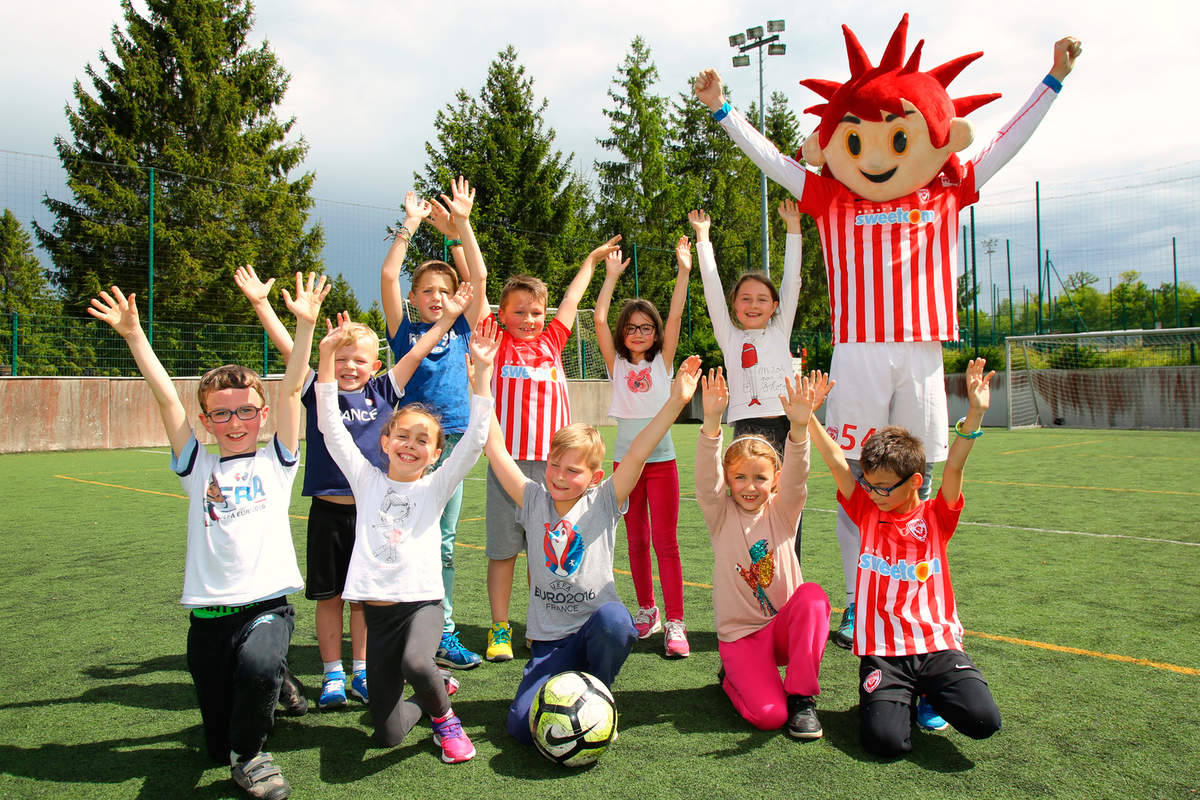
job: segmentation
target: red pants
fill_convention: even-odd
[[[741,716],[757,728],[765,730],[778,729],[786,723],[788,716],[786,700],[788,695],[819,695],[819,671],[828,636],[830,605],[827,595],[818,583],[807,582],[800,585],[779,612],[759,631],[732,642],[718,641],[719,652],[725,676],[722,687]],[[784,679],[780,679],[778,666],[786,666]]]
[[[624,517],[628,543],[629,559],[638,605],[645,608],[656,605],[651,569],[650,550],[652,543],[657,559],[665,609],[663,618],[669,620],[683,620],[683,590],[681,558],[677,538],[677,526],[679,514],[680,488],[676,460],[646,463],[640,477],[629,497],[629,505]]]

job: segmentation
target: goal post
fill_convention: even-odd
[[[1007,337],[1006,354],[1009,383],[1008,410],[1009,428],[1050,427],[1134,429],[1200,429],[1200,327],[1185,328],[1111,331]]]

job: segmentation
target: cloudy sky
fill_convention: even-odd
[[[1054,109],[1021,154],[985,189],[985,200],[1022,202],[1038,178],[1044,194],[1089,195],[1102,189],[1200,173],[1200,109],[1184,90],[1200,78],[1198,15],[1176,11],[1181,4],[1153,1],[1134,5],[1110,0],[1043,2],[900,4],[847,0],[832,14],[801,12],[802,4],[754,1],[734,3],[699,0],[611,0],[605,3],[455,2],[416,3],[259,0],[255,35],[268,39],[293,79],[281,112],[297,117],[296,129],[311,146],[306,167],[317,172],[316,197],[371,206],[394,206],[424,164],[424,141],[433,137],[432,116],[461,88],[477,94],[492,58],[507,44],[515,45],[540,97],[548,99],[547,121],[585,174],[603,154],[594,141],[606,131],[606,92],[634,34],[646,38],[660,73],[660,92],[675,95],[701,67],[717,66],[741,108],[757,95],[757,69],[732,69],[727,35],[778,17],[786,20],[787,55],[767,58],[766,89],[786,91],[798,111],[817,100],[797,82],[807,76],[843,80],[848,73],[839,24],[849,23],[875,61],[904,10],[911,12],[909,47],[926,38],[924,63],[927,67],[977,49],[986,53],[951,85],[952,95],[1000,91],[1004,98],[972,114],[979,148],[1008,117],[1050,67],[1053,41],[1069,32],[1084,41],[1084,53]],[[5,24],[0,39],[5,66],[0,75],[5,112],[0,123],[0,150],[52,155],[52,137],[66,132],[63,108],[86,63],[94,63],[121,11],[117,0],[52,0],[23,6],[21,24]],[[1195,219],[1197,182],[1184,180],[1186,192],[1172,196]]]

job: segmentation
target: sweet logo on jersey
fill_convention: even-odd
[[[905,581],[925,582],[932,575],[942,573],[940,559],[936,558],[929,561],[910,563],[903,559],[894,564],[879,556],[863,553],[858,562],[858,569],[872,571],[884,577]]]
[[[584,545],[582,536],[567,520],[562,519],[552,526],[549,522],[545,524],[546,529],[543,546],[547,568],[555,575],[561,577],[571,576],[579,569],[584,553]]]
[[[879,686],[882,677],[881,670],[877,668],[868,674],[862,685],[865,692],[871,694]]]
[[[647,367],[640,371],[630,371],[627,375],[626,379],[628,389],[633,392],[649,392],[652,387],[652,383],[650,375],[650,368]]]
[[[920,542],[925,542],[928,536],[928,529],[924,519],[918,518],[914,518],[906,524],[905,532]]]
[[[867,213],[856,215],[854,223],[857,226],[885,225],[894,224],[916,224],[937,221],[937,212],[930,210],[898,208],[894,210],[872,213]]]
[[[502,378],[557,382],[559,377],[556,365],[551,364],[546,366],[505,365],[499,370]]]

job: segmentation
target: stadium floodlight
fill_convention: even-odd
[[[737,33],[729,36],[729,47],[740,47],[746,43],[746,37],[744,33]]]
[[[742,67],[750,65],[750,57],[747,55],[739,55],[732,58],[732,63],[734,67]]]
[[[768,55],[784,55],[786,52],[786,44],[780,43],[773,44],[770,44],[767,49]]]
[[[762,38],[764,34],[764,30],[763,26],[756,26],[751,28],[746,29],[746,35],[751,40],[758,40]]]
[[[768,32],[775,33],[783,32],[785,29],[785,20],[770,20],[767,24],[767,28]]]

